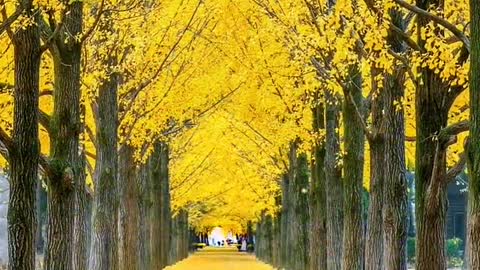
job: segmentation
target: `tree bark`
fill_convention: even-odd
[[[289,218],[290,214],[289,195],[288,190],[289,192],[290,180],[288,174],[284,174],[282,177],[282,188],[281,186],[282,194],[282,204],[280,216],[280,264],[283,268],[287,266],[289,253],[291,242],[289,242]]]
[[[36,202],[36,189],[38,182],[37,175],[40,149],[38,135],[39,74],[41,53],[40,48],[40,33],[36,22],[23,28],[17,29],[13,35],[14,55],[14,113],[12,143],[9,150],[10,180],[8,219],[8,243],[9,265],[10,269],[35,270],[35,262]],[[37,19],[35,9],[31,0],[21,0],[19,4],[26,16]]]
[[[178,213],[172,220],[171,239],[170,258],[168,264],[171,265],[188,257],[188,213],[182,209]]]
[[[446,174],[446,147],[442,141],[432,139],[448,124],[448,112],[455,98],[448,84],[443,82],[439,75],[427,67],[422,70],[419,80],[423,83],[417,85],[415,98],[416,106],[416,144],[415,185],[416,189],[415,196],[417,231],[416,270],[441,270],[446,269],[445,237],[447,202],[446,190],[447,182],[445,178]],[[443,1],[435,0],[417,0],[416,5],[425,10],[432,8],[443,9]],[[429,23],[428,19],[419,16],[417,25],[418,45],[424,49],[426,41],[422,39],[421,29]]]
[[[121,196],[120,203],[120,228],[119,247],[120,269],[129,270],[135,270],[139,269],[139,258],[140,254],[139,243],[139,216],[140,212],[139,207],[139,198],[137,182],[137,171],[134,159],[134,148],[128,145],[124,145],[120,147],[119,160],[119,187]]]
[[[365,136],[361,121],[357,114],[355,106],[363,114],[363,99],[361,91],[357,87],[361,87],[362,83],[360,75],[356,68],[352,68],[350,81],[348,85],[348,89],[344,89],[345,95],[345,100],[343,109],[345,148],[344,165],[344,227],[343,248],[342,269],[355,270],[359,270],[363,269],[363,243],[364,233],[362,204],[363,180],[364,146]],[[351,99],[347,96],[351,95]]]
[[[365,269],[370,270],[383,269],[383,255],[384,251],[383,240],[383,219],[382,215],[384,190],[383,187],[384,183],[385,155],[385,147],[383,138],[370,142],[370,181],[369,204],[366,236],[365,251]]]
[[[272,253],[272,263],[275,268],[280,268],[280,255],[281,249],[280,251],[281,245],[281,232],[280,227],[281,219],[279,215],[278,214],[274,217],[273,224],[273,232]]]
[[[86,186],[86,173],[85,169],[87,160],[84,151],[81,155],[81,168],[83,168],[80,172],[79,179],[79,185],[75,187],[76,189],[74,228],[74,240],[73,263],[73,269],[78,270],[88,270],[88,266],[89,248],[90,241],[89,241],[91,229],[91,204],[92,198],[87,189],[91,189]]]
[[[416,167],[415,177],[416,195],[417,244],[416,255],[416,268],[420,270],[439,270],[446,269],[445,235],[447,199],[445,192],[447,186],[441,183],[445,181],[446,165],[445,154],[436,163],[434,160],[437,147],[437,142],[430,139],[447,125],[448,111],[442,107],[438,107],[440,95],[432,95],[430,91],[442,91],[441,80],[431,71],[427,71],[422,75],[426,85],[417,90],[416,101],[417,114]],[[438,172],[433,174],[434,169]]]
[[[383,217],[384,229],[384,265],[385,269],[394,270],[407,270],[406,255],[406,245],[408,230],[408,185],[406,177],[405,148],[405,128],[404,111],[403,107],[399,108],[398,105],[404,97],[404,78],[405,70],[397,66],[392,75],[386,75],[384,84],[385,100],[385,109],[386,129],[385,134],[386,140],[385,151],[386,155],[384,199]],[[392,49],[397,53],[401,53],[405,50],[403,44],[393,37],[389,37],[389,43]],[[399,27],[403,28],[403,14],[395,10],[391,10],[390,14],[392,21],[397,22]]]
[[[171,245],[170,236],[172,231],[171,226],[170,194],[169,191],[169,173],[168,169],[169,163],[169,155],[168,144],[161,142],[156,142],[154,146],[154,151],[152,155],[150,167],[151,173],[151,196],[152,207],[151,210],[151,234],[150,239],[151,243],[151,269],[153,270],[162,269],[169,264],[169,253]]]
[[[327,240],[326,244],[327,250],[327,270],[341,270],[342,252],[343,226],[344,221],[343,210],[343,187],[341,167],[337,163],[337,158],[339,154],[340,146],[340,140],[338,131],[339,125],[339,110],[337,105],[335,105],[336,100],[329,95],[326,104],[326,144],[325,163],[326,185],[326,201],[326,222]]]
[[[99,88],[99,94],[96,101],[98,110],[95,116],[96,123],[97,155],[94,179],[95,179],[95,193],[93,210],[92,233],[90,255],[89,269],[96,270],[118,270],[118,215],[119,195],[117,173],[117,165],[118,160],[117,147],[118,112],[117,95],[118,83],[117,74],[111,73],[109,77]],[[113,66],[114,63],[109,62],[107,66]]]
[[[259,223],[257,223],[256,234],[256,242],[255,253],[259,259],[266,263],[270,264],[273,262],[272,247],[273,237],[272,232],[273,234],[272,228],[273,224],[272,223],[272,217],[264,212],[261,218]]]
[[[139,258],[140,263],[139,270],[150,270],[150,259],[151,261],[149,240],[150,236],[150,224],[149,220],[150,202],[150,188],[149,165],[148,161],[147,164],[143,164],[140,168],[139,183],[139,194],[140,198],[139,203],[139,250],[140,253]]]
[[[372,107],[371,111],[372,119],[372,138],[369,139],[370,153],[370,180],[369,201],[365,245],[365,270],[372,270],[383,269],[383,255],[384,251],[383,240],[383,222],[382,211],[384,202],[383,198],[384,194],[385,168],[386,163],[385,152],[385,143],[383,131],[383,121],[384,99],[383,89],[382,92],[378,93],[376,97],[372,102]]]
[[[61,32],[55,39],[51,46],[56,47],[52,51],[55,72],[54,111],[49,126],[51,146],[50,153],[50,161],[51,171],[48,176],[48,218],[47,248],[45,258],[45,269],[52,270],[73,269],[73,252],[75,200],[75,187],[83,186],[81,172],[84,168],[79,155],[79,135],[81,131],[80,112],[80,74],[81,44],[73,41],[64,42],[68,34],[76,35],[82,33],[83,2],[75,2],[68,6],[68,10],[65,16]]]
[[[469,200],[468,219],[467,242],[468,262],[470,269],[480,269],[480,104],[480,14],[480,3],[474,0],[470,0],[470,16],[471,42],[472,46],[471,50],[470,75],[470,133],[468,149],[468,160],[467,158],[470,179],[469,182]]]
[[[311,270],[323,269],[327,269],[327,257],[326,212],[326,183],[324,166],[325,160],[325,143],[321,142],[316,142],[314,149],[314,157],[311,163],[312,179],[310,186],[310,219],[309,254],[310,262],[309,266]],[[313,125],[314,131],[318,132],[325,129],[325,109],[323,104],[319,104],[312,109],[314,121]]]
[[[309,250],[308,228],[309,224],[308,186],[309,174],[308,161],[305,154],[301,154],[297,157],[296,143],[291,145],[290,160],[290,168],[293,172],[293,182],[291,186],[292,198],[292,217],[289,221],[291,225],[291,242],[292,240],[290,263],[288,269],[304,270],[309,268],[309,260],[308,256]]]

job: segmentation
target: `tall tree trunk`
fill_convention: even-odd
[[[140,263],[139,270],[150,270],[150,259],[151,261],[149,240],[150,236],[150,224],[149,220],[150,202],[150,188],[149,165],[149,161],[147,164],[143,164],[140,168],[139,183],[139,198],[140,196],[139,205],[139,241],[138,239],[140,253],[139,258]]]
[[[282,204],[280,216],[280,264],[283,268],[287,266],[289,253],[291,242],[289,242],[289,219],[290,213],[289,196],[289,192],[288,194],[290,183],[290,179],[287,173],[282,176],[282,188],[281,186],[282,194]]]
[[[150,239],[151,243],[151,269],[153,270],[162,269],[169,264],[169,253],[171,245],[170,241],[171,225],[170,195],[169,190],[169,173],[168,169],[169,163],[169,155],[168,144],[161,142],[156,142],[154,146],[154,151],[150,162],[151,170],[151,199],[152,203],[151,216],[151,235]]]
[[[287,213],[286,220],[287,224],[286,231],[286,239],[287,243],[286,248],[286,263],[285,268],[290,269],[295,269],[295,260],[303,260],[301,254],[296,254],[294,249],[295,249],[297,239],[295,233],[295,223],[298,223],[298,220],[294,221],[297,218],[295,204],[295,177],[297,165],[297,156],[296,145],[295,143],[291,143],[289,151],[289,168],[287,173],[289,180],[288,188],[286,192],[287,202]]]
[[[326,103],[326,146],[325,163],[326,185],[326,201],[326,221],[327,241],[326,245],[327,251],[327,270],[341,270],[342,252],[343,228],[344,219],[343,210],[343,188],[341,167],[337,163],[337,158],[339,154],[340,146],[340,140],[338,131],[339,125],[339,111],[338,106],[334,104],[336,100],[329,96]]]
[[[273,220],[271,215],[266,215],[265,219],[264,228],[265,249],[265,253],[264,258],[265,256],[265,261],[269,263],[269,264],[273,263],[273,229],[272,231],[273,225]]]
[[[404,98],[404,79],[405,69],[397,67],[392,75],[386,75],[385,82],[385,106],[386,132],[385,130],[386,142],[385,150],[386,156],[386,161],[384,197],[383,221],[384,225],[384,265],[385,269],[394,270],[407,270],[406,255],[406,245],[408,229],[408,185],[406,177],[405,148],[405,129],[404,110],[396,105]],[[389,36],[389,43],[392,49],[397,53],[401,53],[405,50],[402,42],[398,41],[394,36]],[[403,18],[403,14],[395,10],[390,10],[391,19],[402,29],[404,27]]]
[[[384,182],[385,156],[385,147],[383,138],[375,138],[375,140],[370,143],[370,181],[369,204],[366,236],[365,251],[365,269],[370,270],[383,269],[383,254],[384,250],[383,243],[383,220],[382,215],[384,190],[383,189]]]
[[[118,112],[117,95],[118,83],[117,74],[112,72],[109,77],[99,88],[99,92],[96,103],[97,105],[96,121],[97,155],[94,179],[95,179],[95,191],[93,211],[92,232],[90,255],[89,269],[96,270],[118,270],[118,215],[119,195],[117,173],[117,163],[118,159],[117,148]],[[111,58],[107,66],[113,66]]]
[[[327,262],[326,207],[326,183],[324,166],[325,160],[325,143],[321,142],[317,142],[314,148],[314,157],[311,163],[312,179],[310,187],[310,227],[309,231],[310,235],[309,248],[309,254],[310,262],[309,266],[311,270],[323,269],[327,269]],[[322,103],[315,106],[312,110],[314,117],[313,129],[318,132],[325,129],[325,109],[323,103]]]
[[[182,233],[181,216],[181,212],[180,212],[171,219],[170,241],[170,245],[169,256],[168,265],[172,265],[181,260],[181,241]]]
[[[279,215],[274,216],[273,225],[273,232],[272,253],[272,265],[276,268],[280,268],[280,255],[281,249],[280,251],[281,245],[281,234],[280,225],[281,219]]]
[[[35,270],[35,262],[36,202],[36,189],[38,182],[37,174],[39,159],[38,118],[39,88],[39,73],[41,53],[40,48],[40,32],[36,22],[23,28],[16,30],[13,36],[14,54],[14,113],[12,143],[9,147],[10,183],[8,218],[8,243],[9,265],[10,269]],[[17,8],[21,8],[26,16],[36,18],[36,11],[31,0],[21,0]]]
[[[417,86],[415,98],[416,102],[416,145],[415,184],[416,190],[415,199],[417,230],[416,247],[416,270],[441,270],[446,269],[445,232],[446,226],[447,199],[446,192],[446,142],[434,139],[448,123],[448,112],[455,98],[454,93],[449,85],[445,83],[435,71],[427,67],[422,70],[419,80],[422,82]],[[443,9],[443,1],[437,0],[417,0],[415,5],[428,11],[430,8]],[[423,27],[427,27],[429,20],[419,16],[417,27],[417,37],[419,46],[424,48],[426,43],[421,34]]]
[[[363,174],[364,154],[364,147],[365,135],[362,126],[361,119],[357,116],[356,107],[363,114],[363,99],[361,91],[357,88],[362,85],[361,78],[356,68],[352,68],[351,72],[352,76],[348,85],[348,89],[344,89],[345,93],[345,100],[343,109],[345,148],[344,165],[344,227],[342,268],[350,270],[359,270],[363,269],[363,243],[364,233],[362,211]],[[350,94],[352,98],[349,98]]]
[[[139,216],[140,212],[139,207],[139,196],[137,182],[137,170],[134,158],[134,148],[125,144],[120,147],[119,160],[119,187],[121,196],[120,203],[120,222],[119,247],[120,269],[129,270],[135,270],[139,269],[139,257],[140,253],[139,244]]]
[[[290,160],[290,168],[293,172],[293,182],[291,186],[292,198],[292,219],[288,220],[291,225],[291,238],[292,244],[291,249],[291,255],[289,269],[303,270],[308,269],[309,262],[308,253],[309,249],[308,228],[309,223],[308,196],[308,186],[309,174],[308,161],[305,154],[300,154],[297,158],[297,144],[295,143],[291,145]]]
[[[383,269],[383,254],[384,250],[383,243],[383,220],[382,216],[385,174],[385,142],[382,128],[383,120],[383,112],[384,108],[383,91],[375,94],[376,96],[372,101],[372,107],[371,111],[372,119],[372,136],[369,140],[370,152],[370,180],[369,201],[365,245],[365,270],[372,270]],[[376,89],[371,91],[377,91]]]
[[[480,2],[475,0],[470,0],[470,14],[471,22],[470,26],[471,32],[471,42],[472,46],[471,50],[470,77],[470,135],[468,149],[468,164],[470,180],[469,183],[469,191],[468,230],[467,234],[468,242],[468,262],[470,269],[480,269],[480,104],[480,14]]]
[[[54,270],[72,269],[73,263],[72,257],[74,248],[73,243],[75,200],[75,186],[83,186],[81,172],[84,168],[79,156],[79,135],[81,131],[80,112],[80,72],[81,44],[76,42],[65,42],[67,33],[78,34],[82,32],[83,2],[75,2],[70,5],[65,17],[62,32],[51,45],[55,47],[53,56],[55,75],[54,110],[49,126],[51,143],[50,156],[51,171],[48,175],[48,218],[47,248],[45,258],[45,269]]]
[[[257,223],[256,234],[256,243],[255,252],[258,258],[264,262],[271,264],[273,261],[272,251],[273,233],[272,228],[273,224],[272,223],[272,219],[271,215],[267,215],[265,212],[263,212],[259,223]]]
[[[447,199],[445,194],[446,186],[442,184],[446,171],[446,164],[445,155],[439,158],[437,163],[434,160],[437,147],[437,142],[430,139],[447,125],[448,111],[436,104],[440,104],[431,93],[431,91],[442,91],[440,79],[431,71],[426,71],[422,77],[425,82],[425,86],[420,86],[416,96],[417,117],[416,164],[415,180],[416,194],[416,211],[417,231],[416,268],[420,270],[439,270],[446,269],[445,235]],[[437,173],[433,174],[434,169]]]
[[[91,195],[87,190],[91,189],[86,186],[86,173],[85,169],[81,169],[79,177],[79,185],[75,187],[76,189],[75,209],[74,228],[74,240],[73,263],[73,270],[87,270],[88,268],[89,237],[91,230],[90,222],[91,218],[91,203],[92,199]],[[81,155],[81,168],[86,168],[86,157],[84,151]]]
[[[186,210],[182,209],[180,213],[180,218],[179,220],[180,222],[181,236],[180,256],[178,260],[179,261],[185,259],[188,257],[188,253],[189,247],[188,249],[189,235],[188,217],[188,213]]]

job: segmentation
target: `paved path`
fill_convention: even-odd
[[[186,259],[172,266],[166,268],[163,270],[274,270],[271,266],[257,260],[254,256],[244,253],[238,252],[236,248],[231,248],[227,247],[223,248],[210,248],[208,247],[203,250],[197,252]]]

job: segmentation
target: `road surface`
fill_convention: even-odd
[[[244,253],[238,252],[236,248],[225,247],[219,248],[208,247],[203,250],[198,251],[186,259],[172,266],[165,268],[165,270],[273,270],[274,268],[264,263],[259,261],[252,255]]]

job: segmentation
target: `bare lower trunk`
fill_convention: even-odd
[[[292,218],[289,222],[291,223],[292,249],[289,269],[303,270],[308,269],[309,262],[308,253],[309,249],[308,228],[309,215],[308,208],[308,193],[307,189],[308,185],[308,163],[306,155],[302,154],[297,157],[296,144],[293,144],[291,153],[290,162],[291,170],[293,170],[292,201],[292,210],[293,208]]]
[[[309,266],[311,270],[323,269],[327,269],[327,258],[326,213],[326,183],[324,166],[325,158],[325,144],[321,142],[317,142],[314,148],[314,158],[311,162],[312,180],[310,186],[310,208],[309,251],[309,255],[310,261]],[[318,132],[325,129],[325,107],[321,104],[312,109],[314,121],[313,126],[315,131]]]
[[[65,42],[66,37],[65,33],[78,34],[82,32],[83,3],[77,2],[70,5],[65,17],[62,32],[51,44],[54,63],[55,79],[54,108],[49,127],[51,143],[50,159],[51,170],[48,174],[48,220],[47,247],[45,258],[45,269],[54,270],[73,269],[73,254],[74,248],[73,244],[75,201],[75,187],[83,186],[81,174],[83,169],[79,153],[79,135],[81,131],[80,114],[80,70],[81,44],[70,42]]]
[[[406,177],[405,150],[405,132],[404,113],[403,109],[398,109],[396,103],[404,98],[404,82],[402,69],[397,69],[393,75],[387,75],[385,84],[386,120],[387,119],[385,137],[386,135],[386,162],[384,200],[383,220],[384,226],[384,268],[390,270],[407,270],[406,257],[407,225],[408,212],[407,214],[408,192],[408,187]]]
[[[137,170],[134,161],[134,148],[128,145],[122,145],[119,155],[119,187],[121,195],[120,204],[120,210],[119,247],[120,269],[129,270],[135,270],[139,269],[139,257],[140,253],[139,246],[139,201],[137,181]]]
[[[338,132],[339,122],[339,110],[334,103],[336,100],[331,99],[327,101],[326,108],[326,149],[325,162],[326,184],[326,201],[326,231],[327,241],[326,245],[327,251],[327,270],[341,270],[342,252],[343,226],[343,185],[341,177],[342,173],[341,168],[337,163],[337,159],[340,148],[340,141]]]
[[[97,100],[98,108],[98,112],[96,115],[97,137],[97,155],[94,179],[95,179],[95,193],[93,210],[92,233],[90,255],[89,269],[96,270],[118,270],[118,215],[119,195],[117,175],[117,162],[118,158],[117,149],[117,125],[118,121],[117,90],[117,76],[113,72],[108,79],[100,86],[99,93]]]
[[[430,138],[436,134],[447,125],[448,114],[448,110],[443,107],[439,107],[438,103],[441,97],[437,95],[431,95],[430,91],[446,91],[442,86],[441,79],[431,71],[426,71],[423,76],[425,83],[417,92],[416,99],[417,112],[416,169],[415,175],[416,199],[417,242],[416,255],[416,269],[421,270],[441,270],[446,269],[445,236],[446,214],[447,203],[445,179],[446,167],[446,162],[445,155],[440,154],[436,161],[434,161],[437,150],[437,141],[432,141]]]
[[[147,164],[143,164],[140,168],[139,183],[139,194],[140,198],[139,203],[139,238],[138,242],[139,246],[139,259],[140,263],[139,270],[149,270],[150,264],[150,244],[149,246],[150,230],[149,216],[150,206],[150,187],[148,167],[148,161]]]
[[[38,181],[37,175],[39,159],[38,118],[39,71],[40,63],[40,33],[36,23],[17,30],[13,36],[15,72],[13,136],[9,147],[10,183],[8,218],[8,243],[9,265],[10,269],[35,270],[35,258],[36,206],[36,189]],[[20,1],[26,16],[31,16],[35,19],[35,10],[32,5],[32,1]]]
[[[459,93],[447,84],[435,70],[425,67],[421,72],[415,95],[416,118],[415,189],[415,200],[417,229],[416,270],[446,270],[445,233],[447,200],[446,189],[447,184],[446,175],[446,152],[447,144],[445,138],[436,137],[448,123],[448,112],[456,97]],[[417,0],[415,5],[427,11],[432,8],[443,9],[444,3],[440,0]],[[417,19],[417,36],[419,47],[425,48],[426,42],[421,34],[423,27],[427,27],[430,21],[423,17]]]
[[[371,110],[372,124],[372,135],[369,139],[370,153],[370,173],[369,200],[366,229],[365,250],[365,270],[372,270],[383,269],[383,254],[384,250],[383,243],[383,220],[382,216],[385,174],[385,143],[383,129],[384,100],[383,90],[372,100]],[[370,91],[378,91],[376,88]],[[375,75],[378,70],[374,70]]]
[[[480,269],[480,104],[480,14],[480,2],[473,0],[470,1],[471,21],[471,42],[472,46],[471,55],[470,92],[470,136],[468,148],[468,164],[470,180],[469,183],[469,191],[468,230],[467,235],[468,241],[467,246],[468,258],[468,262],[470,269]]]
[[[352,100],[346,98],[343,109],[345,147],[344,166],[344,226],[343,249],[342,269],[349,270],[359,270],[363,269],[363,243],[364,231],[362,206],[363,178],[364,150],[364,144],[365,136],[359,118],[356,114],[356,107],[363,113],[363,99],[361,91],[356,88],[362,85],[361,79],[354,67],[350,74],[354,74],[349,85],[349,89],[344,89],[346,93],[345,96],[352,95]]]
[[[152,204],[151,209],[151,234],[150,238],[151,252],[151,269],[153,270],[162,269],[169,264],[169,253],[171,245],[170,241],[171,223],[170,197],[169,188],[169,174],[168,169],[169,155],[168,146],[166,143],[156,142],[154,146],[154,152],[150,161],[150,166],[151,200]]]
[[[282,193],[282,204],[280,218],[280,264],[283,268],[287,266],[288,258],[288,251],[290,250],[290,246],[291,242],[289,242],[288,232],[289,226],[289,215],[290,209],[289,202],[288,193],[290,182],[288,175],[284,174],[282,177],[282,187],[281,185]]]
[[[382,216],[383,202],[383,187],[384,177],[385,155],[384,143],[383,139],[379,139],[373,142],[370,142],[370,190],[368,216],[365,249],[365,270],[372,270],[383,269],[383,254],[384,250],[383,243],[383,220]]]
[[[272,247],[273,236],[272,225],[272,217],[263,213],[261,219],[259,223],[257,223],[256,234],[255,232],[256,238],[256,242],[255,253],[259,259],[266,263],[270,264],[273,262]]]
[[[74,233],[73,270],[88,270],[89,235],[91,231],[90,221],[91,217],[91,194],[87,193],[86,178],[86,174],[84,170],[82,170],[76,194],[75,214]],[[84,153],[81,157],[83,166],[87,160]],[[85,169],[85,166],[81,167]]]
[[[281,219],[278,215],[274,217],[273,224],[273,232],[272,253],[272,263],[275,268],[280,268],[280,252],[281,242],[280,223]]]

